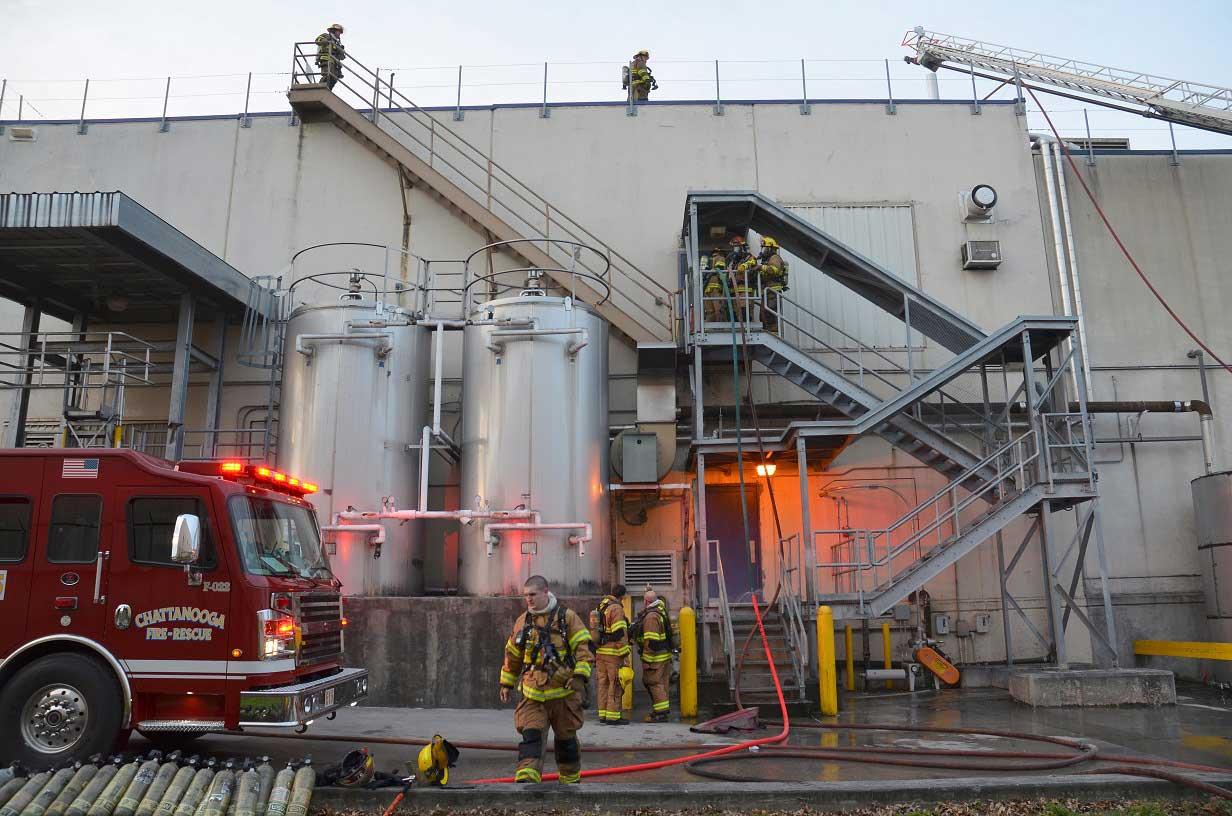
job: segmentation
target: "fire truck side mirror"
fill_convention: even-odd
[[[180,514],[176,520],[171,545],[171,557],[172,561],[179,564],[190,565],[197,561],[200,549],[201,529],[200,519],[196,515],[186,514]]]

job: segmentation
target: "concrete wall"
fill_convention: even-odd
[[[818,104],[804,117],[794,103],[734,104],[716,118],[709,105],[651,104],[629,118],[620,106],[555,107],[547,120],[528,107],[473,110],[458,124],[447,111],[438,117],[672,289],[677,285],[677,249],[685,193],[690,189],[756,189],[788,205],[889,204],[911,207],[918,280],[925,290],[990,329],[1020,314],[1051,313],[1060,303],[1037,158],[1031,154],[1024,122],[1009,105],[986,105],[979,117],[958,103],[903,103],[893,117],[879,104]],[[175,121],[164,135],[153,122],[96,123],[81,137],[73,124],[40,126],[36,143],[0,142],[0,191],[121,189],[250,276],[279,273],[296,250],[325,241],[365,241],[400,246],[427,258],[461,258],[484,243],[482,238],[421,190],[402,191],[396,171],[331,124],[294,125],[277,116],[256,118],[250,130],[231,120]],[[1232,236],[1228,203],[1232,166],[1229,156],[1185,156],[1176,168],[1164,156],[1100,157],[1096,169],[1081,168],[1143,264],[1177,307],[1218,350],[1231,346],[1221,309],[1231,295],[1225,269]],[[1105,538],[1110,552],[1121,637],[1203,638],[1187,481],[1202,470],[1194,442],[1100,446]],[[1186,337],[1170,324],[1127,268],[1071,176],[1071,200],[1098,399],[1182,399],[1202,396]],[[923,498],[939,485],[935,475],[875,441],[855,445],[809,487],[814,527],[834,523],[835,503],[816,494],[830,483],[856,476],[865,484],[908,485]],[[929,585],[935,609],[968,619],[977,612],[999,610],[995,549],[985,545]],[[617,549],[683,548],[690,526],[676,499],[652,505],[643,526],[616,520]],[[634,354],[617,338],[610,349],[612,422],[632,421]],[[994,226],[964,225],[958,195],[978,183],[992,184],[1000,193]],[[1000,240],[1005,261],[996,272],[966,272],[959,269],[958,247],[965,238]],[[444,587],[456,576],[456,535],[444,524],[431,527],[428,564]],[[1041,631],[1044,625],[1038,556],[1025,556],[1012,586]],[[799,488],[787,468],[775,479],[785,531],[799,528]],[[992,630],[961,647],[969,661],[1004,658],[999,614]],[[1197,433],[1193,417],[1151,416],[1141,428],[1147,436]],[[326,255],[304,266],[304,272],[381,265],[375,256]],[[853,523],[873,526],[896,513],[897,505],[860,498]],[[434,500],[456,495],[457,473],[439,466],[432,474]],[[1225,377],[1210,378],[1221,440],[1232,431],[1218,407],[1229,399]],[[1015,652],[1024,659],[1043,653],[1022,624],[1014,623]],[[459,398],[457,347],[449,341],[446,400]],[[230,422],[255,391],[239,389],[229,397],[222,421]],[[1100,436],[1126,436],[1125,417],[1099,420]],[[799,397],[764,380],[757,385],[766,400]],[[1069,645],[1076,657],[1090,656],[1090,643],[1078,632]],[[762,508],[764,542],[776,538],[768,506]],[[240,383],[252,373],[232,367],[227,381]],[[2,325],[14,326],[16,311],[0,312]],[[1064,514],[1055,525],[1061,534],[1074,523]],[[1006,545],[1015,546],[1022,531],[1009,531]],[[726,393],[716,380],[711,397]]]

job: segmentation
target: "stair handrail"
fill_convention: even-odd
[[[726,585],[721,550],[720,541],[716,539],[709,539],[706,546],[711,549],[713,569],[709,571],[708,576],[716,576],[719,599],[720,629],[724,647],[724,654],[727,664],[729,683],[731,687],[735,688],[735,650],[736,652],[734,629],[732,624],[731,611]]]
[[[795,586],[795,581],[800,573],[800,564],[793,558],[789,558],[787,553],[796,554],[797,548],[793,543],[798,537],[797,533],[779,541],[779,566],[778,611],[785,624],[785,632],[793,665],[793,670],[799,682],[799,688],[804,689],[803,664],[800,656],[807,653],[809,641],[803,618],[802,606],[799,593]]]
[[[430,167],[434,158],[456,173],[467,183],[486,193],[486,208],[491,209],[494,202],[527,227],[532,234],[525,237],[549,237],[553,225],[567,237],[602,248],[610,260],[620,260],[620,264],[613,263],[613,269],[652,298],[656,306],[666,308],[666,319],[633,299],[628,292],[613,285],[613,293],[619,293],[624,300],[650,318],[651,326],[665,329],[669,337],[675,334],[674,302],[676,294],[570,216],[562,211],[461,135],[444,125],[381,77],[379,68],[374,71],[348,51],[345,66],[350,71],[337,82],[361,100],[371,99],[371,119],[376,125],[383,117],[421,148],[428,152]],[[313,42],[299,42],[294,44],[291,86],[318,85],[319,71],[314,69],[317,45]],[[544,219],[543,230],[494,193],[493,184],[501,186]],[[428,130],[428,141],[419,138],[389,116],[380,116],[384,102],[387,110],[395,110],[404,114],[419,126]],[[480,181],[476,180],[441,153],[436,141],[480,171]],[[372,93],[361,93],[347,83],[346,76],[352,76]],[[484,203],[484,199],[464,189],[477,202]]]
[[[908,376],[907,388],[911,387],[916,380],[915,372],[905,367],[874,347],[866,345],[863,341],[777,290],[767,288],[762,290],[763,300],[762,307],[778,318],[778,329],[776,335],[786,343],[781,327],[786,323],[830,352],[837,354],[843,359],[852,360],[851,356],[818,337],[787,317],[781,305],[785,302],[791,305],[804,315],[820,323],[855,344],[857,353],[861,354],[866,351],[890,366],[894,372]],[[940,387],[933,391],[940,395],[943,401],[947,398],[954,404],[980,421],[985,430],[998,434],[1004,430],[986,415],[970,407]],[[863,386],[863,375],[866,370],[871,376],[899,392],[906,389],[885,377],[875,369],[865,369],[862,357],[856,359],[860,377],[859,383]],[[776,302],[775,306],[769,305],[772,300]]]

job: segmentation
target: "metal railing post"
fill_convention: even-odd
[[[550,117],[550,112],[548,108],[548,63],[545,61],[543,68],[543,101],[540,113],[540,117],[545,119]]]
[[[169,75],[166,79],[164,95],[164,102],[161,119],[158,132],[163,133],[168,132],[169,128],[167,118],[167,114],[169,98],[169,91],[171,80]]]
[[[1179,166],[1180,163],[1176,143],[1173,123],[1169,120],[1168,125],[1171,143],[1171,151],[1170,166]]]
[[[455,110],[453,117],[454,121],[463,121],[464,114],[461,108],[462,75],[463,71],[463,65],[458,66],[457,88],[457,92]]]
[[[0,120],[2,120],[3,105],[7,86],[7,79],[0,80]],[[5,129],[2,123],[0,126],[0,136],[4,133]]]
[[[724,113],[721,96],[720,75],[719,61],[717,59],[714,61],[715,73],[715,85],[716,99],[713,111],[714,115],[721,117]]]
[[[801,115],[811,115],[811,107],[809,103],[807,91],[806,60],[802,58],[800,61],[801,70],[802,92],[802,97],[800,111]]]
[[[370,120],[375,126],[378,122],[380,106],[379,104],[380,98],[380,87],[381,83],[380,76],[380,68],[376,67],[374,74],[373,92],[372,103],[372,110]]]
[[[1015,61],[1013,67],[1014,80],[1016,92],[1015,113],[1019,116],[1025,116],[1026,112],[1026,107],[1021,80],[1021,76]]]
[[[84,117],[88,95],[89,84],[90,80],[87,78],[84,85],[82,103],[77,132],[78,135],[84,135],[88,132]]]
[[[982,111],[977,89],[973,62],[969,62],[972,96],[972,115],[982,115]]]
[[[1095,166],[1096,162],[1093,150],[1093,144],[1089,122],[1088,110],[1084,107],[1083,111],[1084,117],[1084,122],[1086,130],[1088,154],[1087,159],[1087,165],[1091,167]]]
[[[885,69],[887,88],[888,103],[886,109],[887,115],[895,115],[897,111],[893,95],[890,73],[889,62],[888,57],[885,61]]]
[[[250,128],[252,123],[251,117],[248,115],[250,99],[252,72],[248,72],[246,90],[245,94],[244,109],[240,119],[240,126],[243,128]]]

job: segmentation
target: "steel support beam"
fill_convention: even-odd
[[[801,509],[801,542],[804,558],[806,603],[811,606],[816,599],[815,576],[816,555],[814,551],[814,539],[812,532],[809,483],[806,442],[804,437],[797,437],[797,455]]]
[[[165,458],[171,461],[177,461],[182,458],[184,443],[184,426],[196,302],[192,293],[185,293],[181,295],[179,308],[174,363],[170,387]]]
[[[218,420],[221,410],[221,402],[228,319],[225,313],[220,312],[216,319],[215,327],[216,339],[216,357],[217,363],[210,375],[204,425],[207,435],[205,454],[211,457],[217,456],[218,439],[217,441]]]
[[[18,386],[17,398],[12,407],[9,424],[5,438],[5,447],[24,447],[25,435],[33,375],[35,341],[34,336],[39,330],[41,315],[40,305],[36,302],[24,308],[21,332],[26,339],[27,353],[24,357],[23,369],[18,375],[14,383]]]
[[[1060,587],[1049,534],[1049,515],[1051,502],[1046,501],[1041,503],[1039,513],[1040,548],[1045,577],[1044,584],[1049,623],[1056,663],[1059,668],[1066,668],[1067,664],[1061,604],[1057,591]]]

